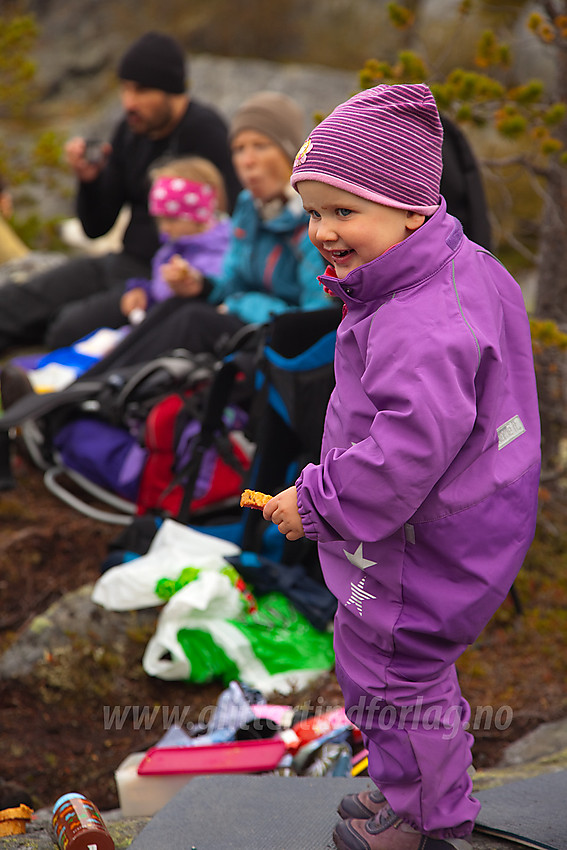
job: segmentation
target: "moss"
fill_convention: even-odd
[[[109,830],[114,841],[116,850],[124,850],[124,848],[128,848],[146,824],[149,822],[150,818],[136,818],[117,822],[108,826]]]
[[[556,348],[561,351],[567,350],[567,335],[560,330],[556,323],[550,320],[544,320],[530,319],[530,326],[532,341],[536,347],[539,345],[545,348]]]
[[[70,696],[73,700],[78,690],[84,698],[93,698],[104,701],[113,693],[115,676],[131,672],[128,662],[121,654],[103,646],[94,646],[86,640],[75,638],[69,644],[55,648],[45,655],[44,659],[38,663],[34,674],[38,681],[42,696],[48,703],[63,702]]]
[[[47,616],[43,615],[39,615],[33,619],[29,627],[31,632],[35,634],[40,634],[48,628],[52,627],[52,622]]]
[[[129,640],[137,644],[145,647],[155,631],[155,624],[151,623],[146,624],[142,624],[135,626],[127,627],[126,634]]]

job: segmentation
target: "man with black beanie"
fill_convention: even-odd
[[[87,236],[94,238],[106,234],[113,226],[123,205],[131,208],[131,218],[124,235],[122,252],[74,258],[23,283],[0,287],[0,352],[14,345],[44,343],[50,350],[67,345],[101,326],[118,327],[125,323],[119,305],[125,281],[132,277],[147,278],[151,273],[150,260],[160,245],[156,226],[147,209],[148,168],[158,160],[181,155],[197,155],[211,160],[224,175],[230,209],[240,188],[232,164],[225,123],[216,111],[187,94],[185,52],[176,40],[160,32],[148,32],[132,44],[122,57],[117,68],[124,114],[110,140],[93,150],[82,137],[71,139],[66,146],[67,160],[78,179],[77,213]],[[3,369],[2,384],[9,378]]]

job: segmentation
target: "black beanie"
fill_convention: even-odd
[[[178,42],[170,36],[156,32],[148,32],[135,42],[126,52],[120,61],[118,68],[118,77],[123,80],[136,82],[145,87],[158,89],[168,93],[180,94],[186,91],[186,59],[182,48]]]

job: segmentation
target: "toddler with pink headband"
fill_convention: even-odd
[[[226,213],[227,205],[223,178],[214,164],[202,157],[185,157],[173,160],[150,171],[151,185],[148,202],[149,212],[155,218],[162,244],[152,261],[152,280],[134,278],[126,281],[126,290],[120,302],[121,311],[133,324],[143,320],[148,309],[174,295],[193,297],[191,268],[196,268],[206,276],[219,274],[230,237],[230,220]]]

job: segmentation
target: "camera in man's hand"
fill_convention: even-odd
[[[90,164],[97,165],[102,163],[105,157],[104,148],[104,144],[102,141],[95,139],[88,139],[85,144],[85,148],[84,157]]]

